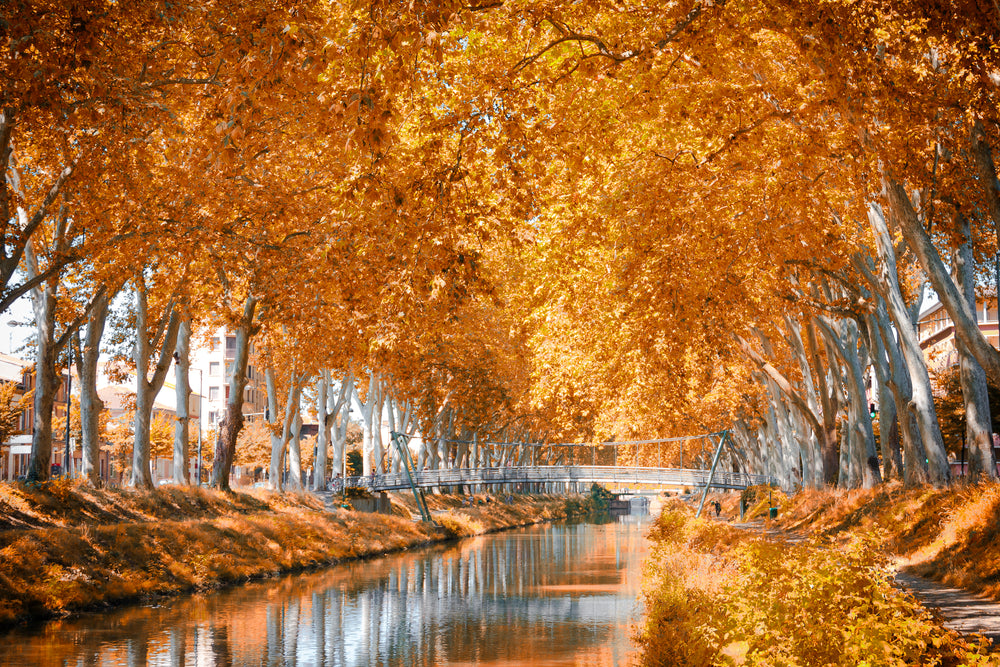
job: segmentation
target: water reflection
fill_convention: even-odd
[[[466,540],[460,543],[339,566],[326,571],[245,586],[210,595],[197,595],[154,606],[140,606],[58,622],[0,637],[0,665],[474,665],[621,665],[628,664],[630,623],[637,619],[640,563],[645,552],[644,525],[626,517],[617,523],[550,525]]]

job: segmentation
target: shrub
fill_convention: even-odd
[[[760,665],[820,665],[997,664],[1000,654],[990,655],[985,646],[974,644],[942,626],[910,596],[893,588],[886,559],[872,540],[857,540],[843,549],[767,540],[719,523],[692,519],[690,511],[667,507],[649,535],[654,545],[646,574],[647,624],[639,638],[644,649],[643,664],[712,665],[737,664]]]

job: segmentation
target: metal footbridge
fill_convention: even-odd
[[[644,467],[568,465],[550,466],[514,466],[415,470],[347,478],[347,486],[362,486],[375,491],[397,491],[415,487],[424,489],[429,488],[468,485],[479,485],[576,483],[588,485],[594,483],[629,487],[641,485],[671,488],[710,488],[722,490],[741,490],[749,486],[767,484],[770,480],[768,476],[715,470],[713,475],[711,470]]]
[[[411,489],[423,520],[433,521],[424,496],[427,488],[506,485],[512,490],[548,489],[561,485],[567,489],[595,483],[622,486],[689,488],[698,488],[702,492],[697,515],[701,515],[709,489],[740,490],[754,485],[769,484],[774,480],[767,476],[722,470],[719,466],[722,451],[728,447],[731,459],[739,453],[727,431],[703,436],[713,445],[714,451],[709,469],[606,465],[578,465],[574,463],[559,465],[511,465],[418,469],[407,444],[409,435],[397,432],[391,434],[392,442],[397,451],[401,469],[397,472],[373,473],[369,476],[349,477],[342,482],[348,486],[366,486],[373,492]],[[669,440],[617,443],[636,447],[634,461],[639,462],[639,446],[643,444],[658,444]],[[592,457],[596,460],[597,450],[592,449]],[[556,445],[548,445],[550,453]]]

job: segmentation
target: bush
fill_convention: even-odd
[[[614,494],[595,482],[592,484],[590,497],[594,508],[597,511],[607,511],[610,505],[610,500],[614,499]]]
[[[649,535],[653,545],[646,583],[648,619],[640,638],[644,665],[820,665],[997,664],[1000,654],[991,655],[985,646],[973,644],[954,631],[946,630],[910,596],[893,587],[887,561],[871,540],[859,540],[843,549],[766,540],[720,523],[692,519],[689,511],[667,507]]]
[[[345,497],[348,499],[371,499],[374,497],[368,489],[361,487],[355,487],[346,487],[344,491]]]
[[[363,459],[361,453],[355,450],[347,452],[347,476],[354,477],[358,477],[364,475],[363,466]]]

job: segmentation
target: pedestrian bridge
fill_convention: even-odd
[[[468,485],[535,484],[590,484],[595,483],[619,486],[646,485],[671,488],[703,488],[711,481],[710,488],[741,490],[749,486],[766,484],[773,480],[766,476],[716,470],[713,475],[710,470],[646,467],[596,466],[571,465],[567,466],[531,466],[458,468],[416,471],[412,473],[414,486],[421,488]],[[360,477],[347,477],[347,486],[362,486],[377,491],[394,491],[412,488],[406,471]]]

